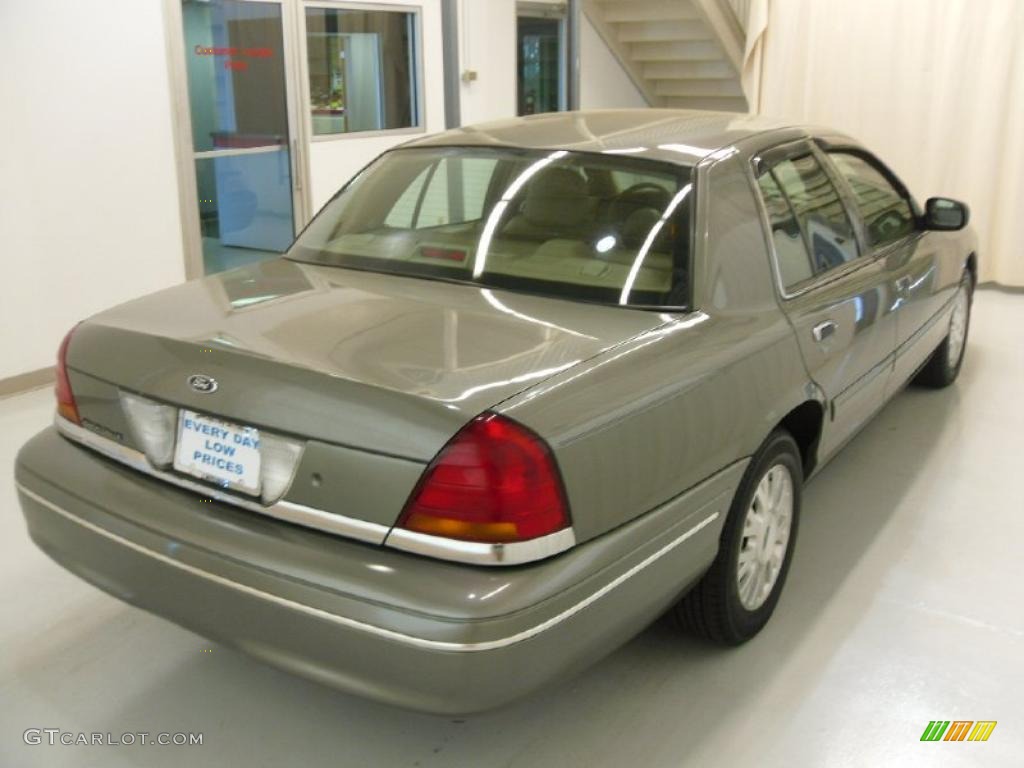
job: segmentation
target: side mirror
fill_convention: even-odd
[[[948,231],[954,231],[962,229],[966,226],[969,220],[969,209],[965,204],[949,198],[935,197],[927,199],[924,220],[925,228],[929,230]]]

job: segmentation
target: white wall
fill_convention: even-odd
[[[184,273],[161,5],[155,0],[107,0],[100,5],[72,0],[0,3],[0,99],[0,231],[3,259],[0,281],[0,379],[52,365],[61,337],[75,322],[100,309],[180,281]]]
[[[312,142],[309,153],[310,183],[313,214],[317,211],[342,185],[377,155],[396,145],[422,135],[444,130],[444,100],[440,0],[418,0],[415,4],[422,8],[422,23],[423,99],[422,110],[425,121],[425,131],[412,134],[364,136],[352,135]],[[410,5],[402,0],[373,0],[376,5]]]
[[[100,5],[71,0],[51,0],[45,3],[0,0],[0,102],[5,107],[0,126],[0,240],[4,258],[0,282],[0,379],[51,366],[61,337],[75,322],[109,306],[171,285],[185,279],[162,5],[160,0],[110,0]],[[463,124],[513,116],[516,109],[515,0],[462,0],[460,11],[462,69],[476,69],[478,80],[461,86]],[[310,149],[310,187],[314,211],[375,155],[414,136],[409,134],[316,141]],[[588,22],[581,29],[583,107],[643,106],[642,99]],[[426,133],[444,129],[443,67],[439,0],[416,0],[422,9],[423,103]],[[374,0],[402,6],[404,0]]]
[[[466,125],[515,116],[517,108],[516,0],[459,0],[459,45],[460,73],[470,69],[478,73],[475,81],[461,83],[460,102],[462,124]]]
[[[643,108],[649,106],[644,98],[588,19],[584,15],[580,31],[580,109],[629,108]]]

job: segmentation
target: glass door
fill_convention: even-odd
[[[551,6],[541,3],[519,3],[517,18],[517,89],[518,115],[526,115],[557,111],[566,109],[565,90],[565,30],[564,9],[560,6]]]
[[[252,0],[180,0],[195,190],[192,238],[201,241],[202,273],[210,274],[279,255],[291,244],[298,225],[304,220],[301,190],[297,180],[299,142],[294,141],[293,77],[286,48],[285,9],[280,1]]]

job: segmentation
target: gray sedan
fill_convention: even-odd
[[[726,114],[646,110],[545,115],[472,127],[414,141],[376,158],[328,203],[283,257],[189,283],[104,311],[73,328],[58,351],[56,423],[22,447],[15,477],[30,536],[60,565],[127,602],[295,672],[364,696],[435,713],[467,712],[495,706],[594,662],[670,609],[685,627],[721,644],[740,644],[764,628],[780,597],[794,550],[803,484],[910,380],[938,388],[956,379],[964,353],[978,255],[964,204],[931,198],[922,209],[888,166],[847,136]]]

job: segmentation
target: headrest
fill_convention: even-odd
[[[539,172],[529,183],[526,189],[521,212],[531,223],[540,226],[548,226],[571,227],[580,223],[588,214],[586,182],[580,174],[572,169],[560,167],[549,167]]]
[[[621,229],[623,244],[629,248],[639,248],[646,239],[650,232],[660,219],[661,215],[657,209],[650,207],[642,207],[634,211],[628,216]]]

